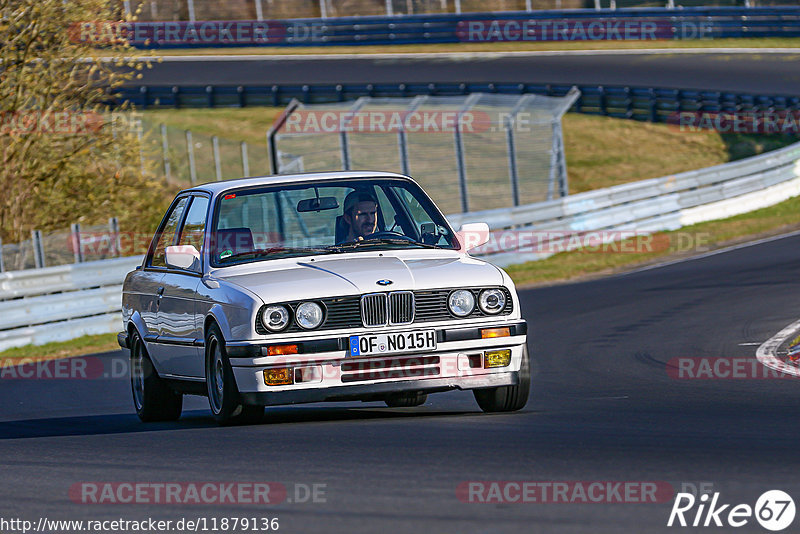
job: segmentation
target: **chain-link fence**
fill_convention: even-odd
[[[792,0],[229,0],[222,2],[215,0],[130,0],[123,3],[128,13],[138,13],[138,19],[142,21],[246,20],[256,20],[358,16],[384,16],[451,13],[525,11],[552,9],[647,7],[748,6],[792,5]]]
[[[144,120],[144,126],[147,154],[159,154],[159,167],[166,180],[182,187],[188,187],[199,183],[257,175],[269,174],[269,160],[264,144],[251,145],[247,143],[177,128],[163,124],[155,124]]]
[[[107,225],[88,225],[72,224],[69,229],[46,232],[35,230],[31,232],[31,238],[15,244],[0,244],[0,272],[12,271],[53,266],[107,259],[120,256],[124,251],[128,255],[141,252],[141,242],[138,250],[132,250],[133,243],[129,235],[123,250],[117,218],[110,218]]]
[[[431,194],[445,213],[452,213],[499,208],[545,200],[567,195],[567,176],[560,119],[580,95],[574,88],[566,97],[550,97],[538,95],[505,95],[480,93],[452,97],[420,96],[413,98],[389,98],[363,97],[352,103],[306,105],[295,101],[289,106],[282,121],[276,124],[268,135],[274,170],[280,173],[307,171],[356,170],[396,171],[414,176]]]

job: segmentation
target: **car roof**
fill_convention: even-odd
[[[337,179],[370,178],[390,178],[406,180],[412,180],[407,176],[397,173],[374,171],[336,171],[334,172],[320,172],[252,177],[214,182],[212,182],[187,189],[181,192],[198,191],[208,192],[215,196],[228,190],[251,186],[286,184],[306,182],[310,183]]]

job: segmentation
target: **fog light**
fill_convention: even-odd
[[[266,385],[272,386],[285,385],[289,385],[293,384],[293,375],[292,368],[275,368],[273,369],[268,369],[264,370],[264,378]]]
[[[486,351],[484,354],[484,368],[503,367],[508,366],[511,360],[511,352],[510,348],[505,350],[500,350]]]
[[[294,344],[289,345],[272,345],[268,346],[267,351],[267,356],[275,356],[297,354],[299,353],[298,345]]]
[[[481,329],[481,338],[485,339],[488,338],[506,337],[510,336],[510,327],[505,327],[501,328],[497,328]]]

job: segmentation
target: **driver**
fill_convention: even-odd
[[[353,191],[346,196],[343,207],[343,218],[348,226],[348,232],[345,241],[351,241],[363,238],[377,231],[377,210],[378,204],[376,198],[368,192],[362,191]]]

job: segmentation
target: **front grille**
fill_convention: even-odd
[[[398,325],[411,324],[414,319],[415,303],[414,294],[408,290],[389,293],[389,320],[391,325]]]
[[[377,293],[361,296],[357,295],[322,299],[318,301],[324,305],[325,317],[322,325],[314,331],[341,329],[355,329],[364,326],[375,326],[411,324],[448,320],[461,320],[449,313],[447,305],[448,296],[455,289],[435,289],[437,290],[400,291],[389,293]],[[294,319],[295,310],[301,301],[282,303],[291,309],[292,321],[283,333],[308,332],[295,324]],[[500,287],[506,295],[506,306],[497,316],[508,315],[514,310],[510,292],[505,288]],[[261,323],[259,312],[255,327],[258,334],[265,335],[270,333]],[[487,317],[477,306],[467,318]],[[476,301],[482,288],[467,288],[475,295]],[[365,312],[365,301],[369,297],[369,304]]]
[[[385,293],[365,294],[361,299],[361,312],[363,325],[366,327],[383,326],[387,324],[388,319],[387,314],[387,296]]]

